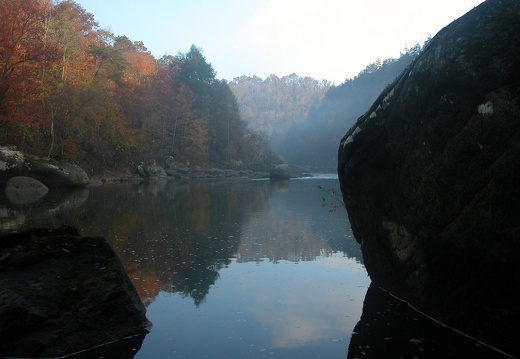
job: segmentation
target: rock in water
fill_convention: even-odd
[[[355,236],[362,248],[366,268],[374,283],[405,299],[442,322],[517,355],[520,351],[516,342],[520,335],[519,291],[520,283],[520,183],[520,0],[488,0],[440,31],[406,70],[387,87],[368,111],[343,138],[340,144],[338,170],[343,197]]]
[[[304,176],[302,168],[297,167],[286,164],[279,164],[273,168],[270,172],[270,176],[269,176],[271,180],[288,180],[292,178],[300,178]],[[312,175],[306,174],[307,177],[312,177]]]
[[[48,186],[85,187],[90,181],[86,172],[80,167],[74,164],[64,161],[48,158],[39,158],[34,156],[26,155],[10,146],[0,146],[0,184],[5,183],[11,178],[15,176],[27,176],[38,180]]]
[[[52,159],[46,159],[31,157],[27,157],[25,164],[27,169],[27,175],[35,178],[46,184],[71,187],[83,187],[89,184],[90,180],[86,172],[82,168],[77,165],[63,161],[59,161]]]
[[[65,228],[54,230],[42,229],[0,237],[0,357],[57,357],[91,348],[129,336],[145,333],[149,323],[145,316],[146,310],[114,251],[103,238],[79,237],[74,230]]]
[[[273,180],[287,180],[291,178],[291,175],[288,164],[281,164],[276,166],[275,167],[275,168],[271,170],[270,175],[270,179]]]
[[[48,192],[48,188],[41,182],[30,177],[18,176],[10,178],[6,184],[5,191],[7,198],[11,203],[16,204],[25,204],[32,203],[36,201],[45,196]]]

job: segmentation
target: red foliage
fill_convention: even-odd
[[[0,126],[12,121],[20,122],[30,127],[43,123],[50,117],[43,107],[35,104],[42,100],[41,94],[44,90],[46,72],[61,58],[60,50],[50,42],[49,31],[49,23],[54,15],[52,4],[49,2],[33,0],[1,0],[0,5]]]

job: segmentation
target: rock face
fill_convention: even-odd
[[[374,283],[405,299],[442,322],[517,355],[520,351],[516,342],[520,335],[519,291],[520,283],[520,112],[520,2],[516,0],[488,0],[439,32],[418,57],[380,96],[368,111],[344,137],[340,143],[338,170],[343,197],[355,236],[362,248],[366,268]]]
[[[4,183],[14,176],[28,176],[36,179],[48,186],[54,185],[72,187],[83,187],[89,184],[89,178],[86,172],[80,167],[74,164],[53,159],[45,159],[32,156],[27,156],[11,147],[0,147],[0,183]]]
[[[80,238],[71,228],[53,230],[42,229],[0,237],[0,350],[0,356],[27,357],[56,357],[88,349],[132,335],[144,334],[149,323],[145,316],[145,309],[113,250],[103,238]]]

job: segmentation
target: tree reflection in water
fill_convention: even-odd
[[[19,229],[44,226],[55,227],[63,224],[76,226],[82,235],[101,235],[111,243],[121,259],[140,296],[147,305],[161,292],[180,293],[184,296],[193,298],[195,304],[200,305],[218,278],[220,269],[229,265],[231,257],[240,262],[257,261],[265,259],[276,263],[281,260],[299,261],[311,260],[320,255],[330,255],[335,251],[347,251],[361,262],[359,249],[350,236],[345,213],[339,214],[347,225],[337,228],[338,215],[332,214],[320,207],[322,193],[303,181],[200,180],[196,181],[155,182],[138,184],[108,184],[75,192],[52,190],[45,199],[24,207],[11,206],[7,209],[14,227]],[[318,212],[316,221],[308,221],[308,217],[301,214],[308,211]],[[325,181],[325,186],[337,186],[336,181]],[[274,192],[279,194],[272,204]],[[289,192],[289,187],[298,189]]]

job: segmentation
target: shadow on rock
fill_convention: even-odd
[[[0,237],[0,331],[2,339],[0,343],[0,357],[60,357],[97,347],[127,337],[147,333],[151,324],[145,316],[146,310],[115,253],[105,239],[97,237],[80,237],[74,229],[67,227],[58,229],[37,229]]]

